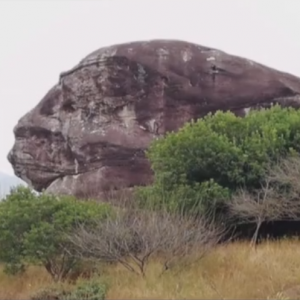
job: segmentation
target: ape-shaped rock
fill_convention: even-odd
[[[56,194],[65,193],[80,196],[93,196],[113,188],[131,187],[151,183],[152,173],[144,152],[154,138],[164,135],[167,131],[178,130],[185,122],[219,110],[228,110],[242,116],[252,108],[266,106],[277,103],[299,107],[300,101],[300,78],[267,67],[247,59],[227,54],[222,51],[186,42],[173,40],[151,40],[115,45],[97,50],[88,56],[72,69],[61,74],[59,81],[45,96],[35,108],[22,117],[14,129],[15,143],[8,156],[16,174],[38,191],[45,189]]]

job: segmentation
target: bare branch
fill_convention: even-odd
[[[116,216],[98,224],[96,228],[92,230],[83,226],[79,226],[75,233],[69,238],[74,246],[74,252],[76,256],[112,262],[119,262],[128,269],[145,277],[145,268],[151,256],[158,254],[165,259],[165,266],[170,267],[170,262],[179,257],[183,257],[197,250],[200,255],[204,253],[209,249],[217,244],[223,236],[224,230],[219,229],[208,223],[203,219],[196,219],[175,215],[165,212],[145,211],[132,208],[123,211],[119,211]]]
[[[256,243],[258,232],[260,227],[263,222],[278,221],[293,221],[300,220],[300,158],[289,158],[282,161],[274,167],[269,169],[265,181],[260,189],[255,192],[250,192],[243,190],[239,191],[228,204],[229,210],[231,215],[238,218],[242,223],[256,223],[257,227],[253,239]]]

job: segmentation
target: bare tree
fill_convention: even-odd
[[[224,230],[216,227],[208,223],[203,219],[194,219],[165,212],[145,211],[131,208],[124,211],[119,211],[115,217],[98,224],[93,230],[80,226],[70,238],[74,246],[74,255],[76,256],[110,262],[118,262],[131,271],[140,275],[145,276],[145,269],[150,257],[157,254],[164,258],[164,271],[172,267],[176,259],[182,258],[189,254],[197,252],[198,257],[202,256],[210,249],[218,243],[223,236]]]
[[[243,190],[239,191],[228,204],[230,214],[245,223],[256,223],[256,228],[251,243],[252,245],[256,245],[259,231],[263,222],[277,221],[300,220],[300,184],[299,180],[300,176],[300,158],[289,158],[282,161],[274,167],[270,168],[268,172],[265,180],[260,189],[255,192],[250,192]]]
[[[292,156],[283,160],[275,166],[269,169],[268,178],[271,182],[286,188],[288,189],[289,196],[292,198],[299,198],[300,196],[300,157],[296,156]]]

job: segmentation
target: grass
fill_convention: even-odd
[[[110,287],[106,299],[276,299],[286,299],[282,292],[288,290],[297,293],[300,286],[300,241],[290,239],[278,241],[267,241],[258,246],[256,250],[249,248],[249,243],[236,243],[220,246],[203,259],[190,265],[183,269],[175,269],[160,276],[161,266],[159,259],[155,259],[150,262],[145,279],[129,272],[120,265],[112,265],[104,267],[103,276],[109,283]],[[30,295],[36,291],[51,284],[51,279],[42,268],[30,268],[25,274],[15,277],[9,277],[1,271],[0,276],[0,299],[29,299]],[[300,300],[300,291],[298,297]]]

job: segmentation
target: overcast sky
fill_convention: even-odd
[[[0,168],[1,172],[14,173],[6,158],[7,154],[14,142],[13,129],[19,118],[36,105],[45,94],[58,80],[60,73],[71,68],[85,56],[100,47],[122,42],[162,38],[184,40],[216,48],[257,61],[272,67],[300,76],[300,0],[144,0],[39,0],[33,1],[19,0],[0,0]]]

